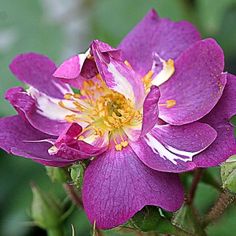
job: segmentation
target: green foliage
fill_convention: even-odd
[[[222,177],[223,188],[226,188],[232,192],[236,193],[236,156],[233,156],[227,160],[221,167],[221,179]]]
[[[169,219],[164,215],[161,209],[153,206],[146,206],[139,212],[128,222],[128,226],[133,228],[144,232],[155,231],[159,233],[166,233],[171,234],[175,232],[175,228],[171,223]]]
[[[59,204],[59,200],[57,200],[49,194],[45,192],[43,192],[40,188],[35,185],[32,185],[33,198],[31,211],[31,215],[36,225],[40,226],[41,228],[48,229],[54,229],[59,227],[61,223],[61,219],[63,212],[62,206]]]

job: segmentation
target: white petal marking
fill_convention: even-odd
[[[172,162],[173,164],[177,165],[177,160],[183,161],[185,162],[192,161],[193,157],[201,152],[203,149],[199,151],[195,152],[190,152],[176,149],[172,147],[167,145],[165,146],[150,134],[147,134],[145,139],[147,143],[154,153],[155,153],[161,156],[164,160],[168,160]]]
[[[135,98],[132,86],[131,85],[127,79],[120,73],[112,63],[109,63],[108,66],[108,71],[113,75],[114,79],[115,86],[114,87],[115,91],[116,91],[122,94],[127,98],[134,102],[135,100]]]
[[[29,87],[29,89],[27,89],[27,93],[33,98],[36,100],[37,104],[36,104],[38,109],[37,111],[39,114],[52,120],[59,120],[63,121],[65,120],[65,116],[75,114],[75,113],[64,108],[60,106],[59,107],[59,102],[62,101],[67,105],[67,107],[71,106],[72,109],[76,107],[73,106],[73,103],[67,100],[62,100],[50,97],[44,93],[40,92],[36,89],[33,87]]]

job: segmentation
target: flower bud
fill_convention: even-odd
[[[234,193],[236,193],[236,155],[231,157],[223,164],[222,163],[221,170],[221,177],[223,185],[223,188],[227,188],[229,190]]]
[[[53,197],[46,193],[41,190],[38,186],[34,185],[32,185],[33,198],[31,212],[32,217],[35,223],[36,224],[40,227],[46,229],[53,229],[58,227],[61,222],[61,217],[63,213],[62,209],[55,199]]]

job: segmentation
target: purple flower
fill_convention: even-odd
[[[51,60],[44,56],[33,53],[18,55],[11,64],[10,68],[14,75],[29,86],[26,90],[20,87],[12,88],[7,91],[6,98],[16,109],[18,115],[0,119],[0,147],[13,154],[29,158],[44,165],[65,166],[80,160],[90,159],[90,163],[85,172],[82,195],[86,213],[91,223],[95,223],[98,228],[111,228],[124,223],[146,205],[156,205],[168,211],[176,211],[183,202],[183,189],[176,173],[192,170],[198,167],[208,167],[218,165],[236,152],[236,144],[230,119],[236,112],[236,77],[224,72],[224,57],[221,47],[212,39],[201,40],[198,31],[188,22],[173,22],[167,19],[160,19],[153,9],[123,40],[117,49],[97,40],[93,41],[86,53],[73,56],[57,68]],[[79,89],[80,93],[73,92],[71,86]]]

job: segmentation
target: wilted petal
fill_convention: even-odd
[[[180,207],[183,202],[183,189],[177,175],[158,172],[150,169],[141,162],[129,146],[120,151],[117,151],[113,148],[103,154],[91,162],[85,172],[82,195],[85,211],[92,225],[95,221],[96,227],[104,229],[112,228],[124,223],[134,215],[138,211],[142,209],[146,205],[152,205],[159,206],[168,211],[175,211]]]

